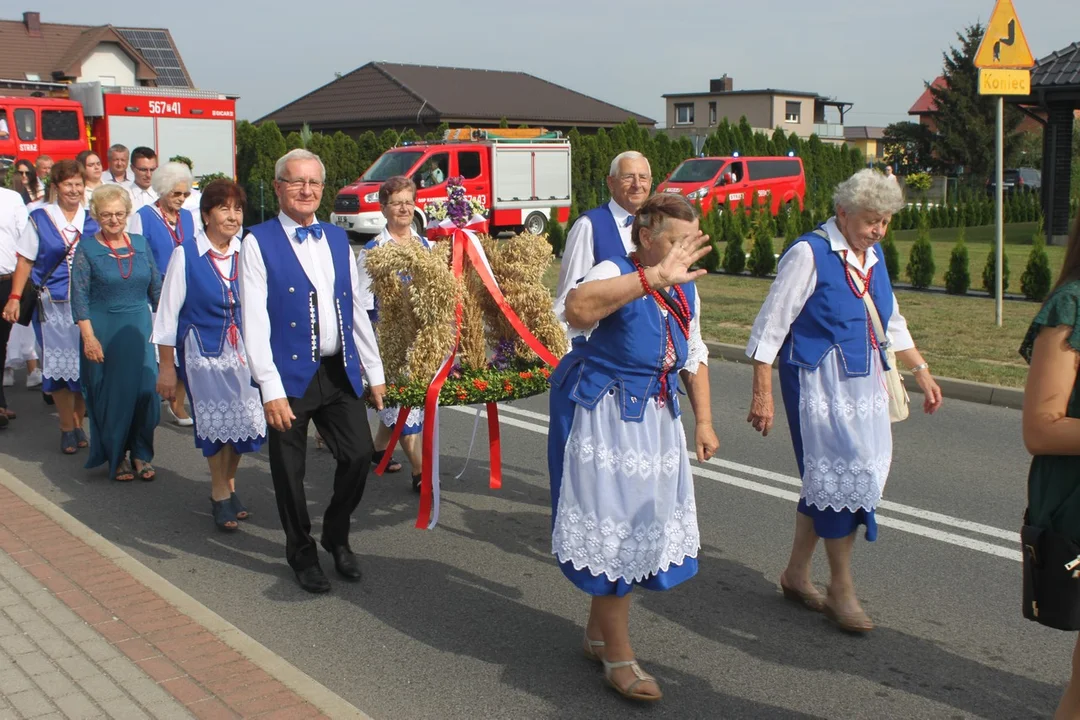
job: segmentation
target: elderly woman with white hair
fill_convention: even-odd
[[[892,290],[879,243],[894,213],[904,207],[900,188],[876,171],[862,170],[838,186],[834,195],[835,215],[820,227],[795,241],[780,259],[777,275],[753,326],[746,353],[754,360],[753,390],[748,422],[765,436],[773,425],[772,363],[778,356],[781,391],[802,481],[791,557],[779,580],[784,596],[828,617],[846,632],[869,632],[874,626],[857,599],[851,570],[851,560],[857,527],[864,524],[866,540],[876,540],[876,512],[892,460],[892,434],[885,380],[885,348],[894,349],[897,359],[911,370],[924,395],[924,412],[935,413],[942,401],[941,392],[911,337]],[[819,538],[824,538],[831,576],[826,597],[810,581],[811,560]],[[877,310],[884,337],[875,332],[870,306]]]
[[[194,180],[191,170],[185,163],[173,161],[163,164],[152,175],[151,186],[158,197],[157,201],[139,208],[135,215],[136,221],[129,225],[129,230],[135,234],[142,234],[153,255],[157,269],[163,279],[173,252],[187,240],[195,238],[195,225],[192,212],[182,207],[191,194]],[[181,426],[190,427],[194,421],[187,412],[184,405],[185,391],[181,382],[175,396],[168,406],[174,422]]]

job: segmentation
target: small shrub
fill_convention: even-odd
[[[1021,290],[1026,298],[1037,301],[1043,301],[1049,293],[1052,282],[1052,278],[1042,225],[1041,224],[1033,238],[1033,246],[1028,258],[1027,264],[1021,278]]]
[[[562,225],[558,222],[558,208],[553,207],[550,211],[549,219],[547,229],[547,239],[552,248],[553,253],[557,257],[561,256],[565,246],[566,238],[566,232]]]
[[[730,274],[739,274],[743,272],[746,266],[746,258],[742,238],[738,233],[732,232],[729,238],[727,238],[722,264],[724,271]]]
[[[950,294],[959,295],[966,294],[970,286],[971,280],[969,266],[969,253],[965,243],[965,230],[961,227],[957,235],[957,241],[951,252],[949,264],[945,277],[946,291]]]
[[[773,243],[773,237],[770,225],[762,215],[758,220],[754,232],[754,241],[749,260],[749,269],[751,274],[757,277],[765,277],[771,274],[775,268],[775,257]]]
[[[884,256],[886,269],[891,283],[894,285],[900,277],[899,254],[892,231],[892,225],[890,224],[887,229],[885,237],[882,243],[882,249]]]
[[[995,279],[996,269],[995,248],[991,246],[982,274],[983,287],[993,298],[995,295]],[[1003,292],[1007,292],[1009,284],[1010,276],[1009,262],[1007,254],[1003,254],[1003,261],[1002,284]]]
[[[905,178],[905,185],[909,188],[918,191],[924,192],[929,190],[932,184],[932,178],[928,173],[922,172],[908,174]]]
[[[929,218],[923,213],[920,219],[920,225],[916,240],[910,252],[906,273],[913,287],[920,289],[928,288],[932,283],[936,269],[933,258],[933,249],[930,241],[928,227]]]

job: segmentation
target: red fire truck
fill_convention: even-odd
[[[9,165],[19,159],[35,160],[39,155],[47,155],[56,160],[73,158],[84,149],[94,149],[107,163],[107,148],[118,142],[130,148],[142,145],[152,148],[163,158],[180,155],[192,159],[197,176],[220,172],[235,178],[235,97],[212,92],[179,88],[104,87],[94,82],[66,85],[69,98],[49,97],[0,97],[0,164]]]
[[[424,207],[429,200],[445,201],[447,194],[446,179],[461,175],[468,196],[479,198],[487,209],[492,233],[524,229],[539,235],[546,230],[551,209],[555,207],[560,223],[568,221],[571,189],[570,142],[555,133],[540,133],[535,137],[498,138],[495,131],[472,131],[465,134],[466,140],[408,144],[385,151],[358,180],[342,189],[336,198],[331,221],[361,239],[379,233],[386,224],[378,203],[378,189],[390,177],[402,175],[412,178],[418,187],[414,227],[421,234],[426,223]],[[462,136],[459,130],[450,137]]]

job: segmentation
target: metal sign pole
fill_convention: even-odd
[[[995,238],[996,276],[996,326],[1001,327],[1003,323],[1003,96],[999,95],[996,104],[995,165]]]

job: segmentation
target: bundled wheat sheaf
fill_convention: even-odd
[[[463,306],[458,356],[460,371],[451,377],[440,396],[441,404],[464,403],[523,397],[545,390],[547,373],[540,360],[517,335],[469,264],[461,280],[454,277],[449,265],[452,242],[442,240],[430,252],[417,244],[401,245],[391,242],[367,252],[366,265],[379,306],[378,338],[387,378],[389,403],[403,405],[418,405],[427,383],[432,378],[454,342],[455,308],[459,298]],[[532,334],[558,358],[566,352],[566,338],[554,314],[551,297],[541,280],[553,257],[549,243],[543,236],[522,234],[505,241],[479,236],[493,273],[506,300]],[[513,341],[514,352],[509,364],[495,369],[489,360],[496,348]]]

